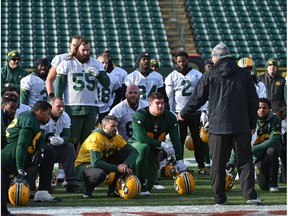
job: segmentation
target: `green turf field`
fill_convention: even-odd
[[[163,178],[159,181],[166,189],[153,189],[150,197],[139,197],[135,199],[125,200],[121,198],[109,198],[106,196],[107,190],[107,185],[102,184],[93,191],[93,198],[89,199],[83,199],[81,194],[72,194],[66,193],[65,189],[58,183],[56,190],[52,195],[61,197],[63,201],[59,203],[35,203],[30,199],[28,206],[31,207],[42,207],[53,206],[57,207],[66,206],[134,206],[152,206],[171,205],[169,206],[178,205],[213,205],[214,201],[212,195],[209,176],[195,174],[197,178],[196,183],[195,190],[192,194],[180,196],[175,190],[173,186],[173,179]],[[257,184],[256,187],[258,194],[264,201],[266,205],[286,205],[287,196],[286,189],[286,185],[279,183],[280,193],[271,193],[268,191],[261,191]],[[241,205],[246,204],[245,199],[241,196],[241,192],[239,182],[235,180],[235,186],[231,191],[227,193],[229,204],[234,205]],[[79,182],[81,185],[83,182]]]

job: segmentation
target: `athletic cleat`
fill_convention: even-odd
[[[62,199],[58,197],[55,197],[48,193],[48,191],[43,190],[41,191],[37,191],[34,196],[34,202],[58,202],[62,201]]]
[[[271,193],[278,192],[279,192],[279,188],[277,187],[270,187],[270,191]]]
[[[257,199],[253,199],[247,200],[248,205],[249,204],[260,205],[264,204],[263,200],[259,197],[255,198]]]
[[[210,175],[209,170],[208,169],[204,167],[205,168],[199,168],[198,174],[209,175]]]
[[[145,183],[141,183],[141,193],[140,191],[139,196],[150,196],[151,193],[148,191]]]
[[[82,197],[85,198],[92,198],[92,192],[85,184],[84,187]]]

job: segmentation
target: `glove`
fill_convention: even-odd
[[[27,175],[27,174],[24,169],[18,169],[18,175],[24,177]]]
[[[178,160],[176,163],[178,171],[181,172],[188,170],[187,169],[187,167],[182,160]]]
[[[91,68],[87,70],[89,71],[88,72],[92,75],[96,77],[98,77],[99,73],[99,71],[94,70],[96,69]]]
[[[32,163],[36,166],[41,166],[39,165],[43,162],[44,156],[44,150],[41,148],[37,150],[32,157]]]
[[[55,146],[58,146],[63,144],[64,143],[64,139],[59,136],[60,135],[57,135],[50,137],[50,143]]]
[[[206,125],[203,125],[204,130],[207,132],[209,127],[209,122],[208,121],[204,124]]]
[[[174,157],[175,153],[175,151],[171,143],[163,142],[161,142],[161,147],[165,152],[167,155],[167,157]]]
[[[204,127],[205,125],[208,121],[208,116],[206,112],[202,111],[201,114],[200,118],[200,122],[201,122]]]

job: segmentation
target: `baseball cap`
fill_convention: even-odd
[[[266,63],[266,67],[270,66],[268,65],[273,65],[278,67],[278,59],[277,59],[273,57],[272,57],[268,59]]]
[[[8,62],[13,59],[15,58],[19,58],[20,60],[21,56],[20,58],[20,53],[19,52],[15,50],[12,50],[8,52],[7,57],[8,55],[7,60]]]
[[[159,64],[157,60],[155,59],[151,59],[150,64],[151,67],[155,67],[159,68]]]

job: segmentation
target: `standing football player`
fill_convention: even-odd
[[[179,113],[187,103],[191,95],[198,83],[203,74],[198,71],[188,66],[188,55],[185,51],[180,51],[175,55],[176,63],[176,70],[172,71],[165,79],[165,85],[167,97],[169,98],[169,102],[170,110],[176,113]],[[199,171],[197,172],[200,174],[209,174],[208,168],[205,168],[204,157],[204,146],[201,140],[199,135],[200,121],[201,109],[199,109],[183,121],[179,121],[180,140],[183,146],[187,135],[187,128],[188,126],[193,140],[195,157],[198,164]],[[184,148],[182,148],[182,158],[184,155]]]
[[[49,71],[46,81],[46,85],[47,93],[50,99],[54,97],[54,82],[56,78],[57,73],[56,70],[57,66],[64,60],[66,59],[75,52],[75,48],[78,41],[78,40],[82,37],[78,35],[75,35],[71,37],[69,42],[70,46],[70,51],[69,53],[65,53],[58,55],[57,55],[52,59],[51,66],[52,66]]]
[[[148,101],[148,97],[151,93],[156,92],[160,92],[164,95],[166,95],[165,90],[163,83],[163,78],[161,74],[157,72],[152,70],[150,67],[150,62],[151,58],[149,53],[147,52],[143,52],[141,53],[140,53],[137,60],[139,67],[134,71],[127,75],[125,82],[126,87],[132,84],[136,84],[138,86],[140,93],[140,99]]]
[[[97,89],[99,81],[102,86],[109,89],[110,80],[105,71],[102,63],[94,58],[90,57],[90,41],[85,38],[81,38],[78,42],[75,48],[75,51],[70,58],[61,62],[57,69],[57,76],[55,82],[55,96],[61,97],[64,95],[65,110],[69,115],[71,119],[71,141],[76,147],[76,155],[79,150],[81,145],[95,127],[96,123],[96,118],[99,112],[98,103],[98,93]]]
[[[45,85],[45,81],[49,71],[49,63],[48,58],[38,59],[36,67],[35,72],[21,79],[20,83],[21,87],[20,96],[20,102],[24,104],[29,105],[31,108],[37,101],[42,100],[47,101],[47,93]]]

